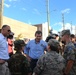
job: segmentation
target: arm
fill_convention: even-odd
[[[30,45],[30,43],[28,43],[25,48],[24,53],[24,55],[28,60],[30,63],[31,59],[29,55]]]
[[[47,46],[49,45],[45,42],[44,54],[46,54],[47,50]]]
[[[73,66],[75,59],[75,55],[74,48],[72,47],[68,47],[67,57],[67,61],[66,66],[64,72],[65,75],[68,75],[70,72]]]
[[[73,60],[69,60],[67,63],[66,67],[64,71],[64,75],[68,75],[73,65],[74,61]]]
[[[29,63],[31,60],[31,59],[28,54],[22,54],[28,59]]]

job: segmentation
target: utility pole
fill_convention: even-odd
[[[72,20],[71,22],[71,34],[72,32]]]
[[[49,31],[50,19],[50,14],[49,3],[50,3],[49,0],[46,0],[46,4],[47,10],[47,17],[48,29],[48,34],[49,36]]]
[[[64,13],[62,13],[62,19],[63,27],[63,31],[65,29],[64,20]]]
[[[76,34],[76,25],[75,27],[75,36]]]
[[[0,29],[2,25],[3,15],[2,16],[3,13],[3,4],[4,0],[0,0]]]

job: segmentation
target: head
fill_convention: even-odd
[[[14,41],[14,51],[15,49],[18,53],[18,51],[23,51],[25,46],[25,42],[22,40],[18,40]]]
[[[1,34],[1,30],[0,28],[0,32]]]
[[[36,31],[35,34],[35,38],[36,42],[39,42],[42,38],[42,32],[40,31]]]
[[[61,33],[61,39],[62,43],[66,44],[67,41],[70,41],[70,30],[63,30]]]
[[[71,40],[74,44],[75,40],[75,36],[76,35],[72,34],[71,34],[70,38],[71,36]]]
[[[47,42],[51,39],[55,39],[54,36],[50,35],[48,36],[47,37],[45,41]]]
[[[55,39],[50,39],[48,43],[47,50],[50,51],[52,50],[53,51],[59,52],[60,45],[58,41]]]
[[[59,38],[58,34],[53,34],[55,35],[55,39],[58,40],[59,40]]]
[[[10,36],[6,36],[8,37],[6,38],[13,39],[14,33],[12,31],[9,35]]]
[[[31,39],[25,38],[24,39],[25,44],[27,44],[30,40]]]
[[[9,36],[9,35],[11,32],[10,26],[6,25],[3,25],[1,31],[1,32],[5,37]]]

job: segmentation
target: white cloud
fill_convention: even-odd
[[[55,23],[54,26],[62,26],[62,22],[57,22],[59,23]]]
[[[24,9],[23,7],[22,10],[26,11],[25,7]]]
[[[10,3],[12,0],[9,0]]]
[[[62,9],[61,13],[70,13],[70,9],[68,8],[63,10]]]
[[[56,34],[58,34],[58,31],[54,30],[52,32]]]
[[[4,3],[4,5],[8,8],[12,5]]]
[[[15,1],[19,1],[17,0],[9,0],[9,2]]]
[[[66,23],[65,25],[65,29],[70,29],[71,33],[75,34],[75,25],[71,25],[70,23]],[[71,30],[72,27],[72,32]]]
[[[75,25],[71,25],[71,23],[65,23],[64,26],[65,24],[65,29],[69,29],[71,32],[71,33],[75,34]],[[53,33],[57,33],[63,30],[63,23],[62,22],[58,22],[58,23],[53,24],[57,26],[58,26],[58,25],[62,27],[58,30],[53,30]],[[72,27],[72,32],[71,30]]]
[[[41,15],[39,11],[38,10],[34,8],[33,11],[33,13],[40,15]]]

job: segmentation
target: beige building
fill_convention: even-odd
[[[3,4],[4,0],[0,0],[0,29],[2,25],[2,20],[3,20],[2,16],[3,12]]]
[[[33,39],[35,36],[34,37],[35,32],[37,29],[37,27],[24,23],[10,18],[3,16],[3,25],[6,24],[10,26],[13,33],[14,32],[15,33],[15,37],[16,37],[21,34],[22,34],[22,37],[25,38]]]

